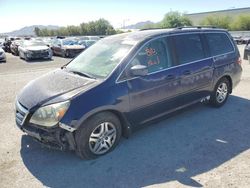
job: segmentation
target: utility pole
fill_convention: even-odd
[[[125,29],[126,24],[125,23],[130,20],[128,19],[124,19],[123,22],[123,29]]]

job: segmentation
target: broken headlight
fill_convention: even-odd
[[[41,107],[37,110],[35,112],[32,116],[30,122],[41,126],[50,127],[55,126],[61,119],[64,115],[68,109],[70,104],[70,101],[64,101],[66,102],[62,102],[49,105]]]

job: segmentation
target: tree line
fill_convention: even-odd
[[[41,29],[37,27],[34,30],[36,36],[75,36],[94,35],[111,35],[121,31],[116,31],[113,27],[107,20],[103,19],[100,19],[96,21],[91,21],[87,23],[82,23],[78,26],[71,25],[66,27],[61,27],[58,29],[46,29],[48,28]]]
[[[240,14],[237,16],[232,17],[230,16],[223,16],[215,14],[205,17],[199,24],[199,25],[204,26],[214,26],[220,28],[237,31],[241,30],[242,31],[246,31],[250,30],[250,13],[246,13],[244,14]],[[163,20],[157,23],[147,25],[142,28],[142,29],[153,28],[173,28],[187,26],[193,26],[193,24],[191,20],[183,13],[181,13],[177,11],[172,11],[164,15]]]
[[[123,32],[119,30],[115,30],[111,24],[107,20],[103,19],[99,19],[99,20],[86,23],[82,23],[78,26],[71,25],[66,27],[61,27],[58,29],[53,30],[47,29],[43,29],[35,28],[35,34],[38,36],[68,36],[101,35],[110,35],[119,33]],[[199,25],[206,26],[213,26],[230,30],[246,30],[244,31],[250,30],[250,14],[241,14],[235,17],[216,15],[218,14],[214,14],[206,17],[201,21]],[[173,28],[187,26],[193,26],[192,21],[183,13],[176,11],[168,12],[160,22],[146,25],[139,29],[158,28]]]
[[[233,31],[249,31],[250,29],[250,13],[244,13],[246,14],[241,14],[237,16],[233,17],[229,16],[222,16],[214,14],[207,17],[203,20],[202,19],[201,25],[211,25],[222,28],[227,29]]]

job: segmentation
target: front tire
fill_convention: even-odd
[[[62,56],[65,58],[68,58],[69,56],[69,52],[66,50],[65,51],[64,49],[63,54]]]
[[[230,89],[230,84],[228,79],[224,77],[220,79],[217,83],[211,96],[210,103],[213,107],[218,107],[216,108],[223,106],[226,102],[227,101]]]
[[[119,118],[112,113],[110,112],[103,112],[93,116],[85,122],[84,122],[82,126],[77,130],[75,140],[76,138],[77,151],[76,151],[79,156],[84,159],[93,159],[105,154],[106,154],[114,149],[119,142],[119,141],[121,137],[121,124]]]

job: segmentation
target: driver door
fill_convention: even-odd
[[[127,68],[129,69],[135,65],[144,65],[148,67],[148,74],[145,76],[134,77],[130,74],[131,78],[127,80],[127,84],[129,92],[129,96],[130,108],[129,118],[133,124],[142,124],[154,119],[163,115],[170,110],[177,107],[178,105],[177,97],[180,92],[180,83],[179,72],[178,67],[173,67],[174,65],[172,62],[169,47],[168,49],[167,38],[160,38],[147,43],[137,54],[132,60]]]

